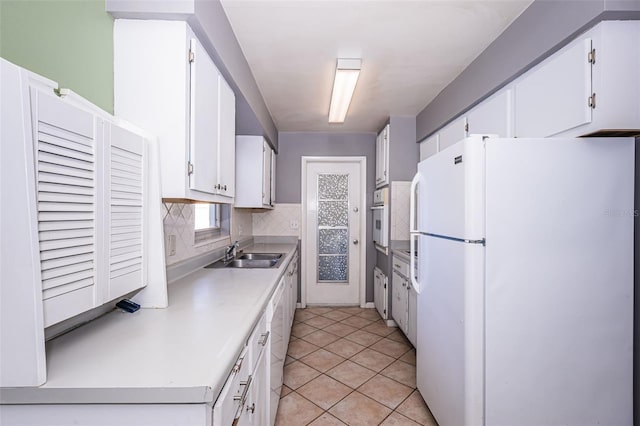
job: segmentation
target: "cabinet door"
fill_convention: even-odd
[[[442,129],[439,133],[439,150],[441,151],[465,138],[467,136],[466,125],[466,117],[462,117],[455,120],[451,123]]]
[[[381,187],[388,184],[388,160],[389,138],[389,124],[378,134],[376,141],[376,187]]]
[[[380,187],[384,181],[383,170],[383,165],[384,161],[383,156],[383,140],[382,133],[377,135],[376,142],[376,187]]]
[[[467,114],[467,134],[494,134],[503,137],[512,137],[512,131],[511,127],[512,119],[512,89],[506,89],[483,102]]]
[[[265,140],[263,143],[263,169],[262,186],[263,190],[262,197],[262,201],[263,205],[267,206],[271,205],[271,185],[272,163],[272,149]]]
[[[275,202],[276,196],[275,198],[276,192],[275,186],[276,180],[276,156],[275,152],[271,149],[271,165],[270,188],[270,205],[273,206]]]
[[[401,276],[394,270],[392,276],[393,277],[392,286],[393,299],[392,308],[392,317],[402,331],[406,333],[407,317],[407,296],[406,287],[407,283],[405,278]]]
[[[515,137],[547,137],[558,133],[590,122],[592,118],[592,110],[588,103],[591,95],[591,65],[588,60],[591,49],[591,38],[582,38],[550,58],[515,83]]]
[[[218,145],[219,141],[218,114],[219,90],[218,70],[200,42],[194,38],[191,42],[191,52],[193,56],[190,68],[190,160],[192,167],[189,182],[191,189],[212,194],[217,192],[214,187],[218,182]]]
[[[435,134],[421,142],[419,147],[420,153],[420,162],[436,154],[439,150],[439,135]]]
[[[235,147],[236,143],[235,138],[235,96],[233,91],[221,75],[218,76],[219,86],[219,132],[218,155],[218,176],[216,184],[217,193],[229,197],[233,197],[235,193]]]
[[[387,311],[386,294],[385,277],[381,270],[376,268],[374,271],[374,303],[376,308],[382,319],[387,319]]]
[[[145,148],[145,142],[142,137],[113,123],[106,123],[105,134],[109,135],[107,144],[105,177],[107,190],[105,196],[109,204],[108,208],[104,213],[107,226],[107,244],[108,264],[106,268],[108,275],[108,289],[105,301],[114,299],[146,285],[146,263],[144,258],[145,252],[143,245],[145,238],[145,191],[147,175]]]
[[[407,336],[409,340],[415,347],[417,344],[417,294],[415,290],[410,286],[408,286],[408,313],[407,332]]]
[[[287,322],[285,318],[286,307],[285,290],[284,286],[279,285],[273,300],[272,306],[275,306],[271,324],[270,325],[270,370],[269,374],[270,378],[269,382],[270,390],[270,406],[269,425],[274,425],[283,382],[283,370],[288,341],[285,341],[285,327]]]
[[[96,232],[97,216],[104,206],[99,205],[97,189],[99,161],[98,148],[99,144],[95,118],[92,114],[65,102],[54,95],[32,88],[31,94],[36,162],[36,178],[39,248],[40,252],[44,325],[46,327],[86,311],[95,306],[97,299],[97,251],[101,244],[100,235]]]

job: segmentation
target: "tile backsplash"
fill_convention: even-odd
[[[163,203],[164,213],[164,217],[163,221],[164,227],[165,251],[166,265],[169,266],[207,252],[215,250],[225,246],[229,244],[229,238],[225,238],[217,241],[206,242],[195,244],[195,223],[194,204],[170,203]],[[231,240],[253,235],[251,212],[233,208],[231,210]],[[176,238],[175,244],[176,248],[174,255],[170,255],[170,249],[169,238]]]
[[[300,238],[301,216],[301,204],[275,204],[273,209],[262,212],[254,212],[252,215],[252,223],[253,235],[258,236],[294,236]]]
[[[406,181],[393,181],[391,184],[391,213],[390,223],[391,233],[391,240],[409,240],[409,224],[410,202],[410,182]]]

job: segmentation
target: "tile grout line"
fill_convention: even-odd
[[[381,334],[364,329],[376,323],[387,325],[378,317],[377,321],[360,315],[370,310],[363,310],[355,314],[350,313],[345,317],[337,321],[325,315],[335,311],[347,314],[338,307],[319,314],[308,311],[312,316],[301,320],[297,316],[293,325],[301,324],[311,328],[313,330],[298,336],[292,332],[291,336],[296,340],[301,340],[306,344],[313,345],[315,349],[297,358],[289,354],[287,348],[287,354],[291,359],[320,374],[292,390],[282,399],[293,393],[323,411],[306,423],[307,426],[327,414],[343,423],[345,422],[328,411],[356,392],[361,396],[390,411],[382,418],[378,424],[385,422],[394,413],[418,424],[422,424],[419,420],[408,416],[396,410],[417,392],[416,385],[408,385],[384,374],[383,371],[398,362],[409,367],[415,368],[415,364],[401,359],[416,348],[402,335],[400,339],[388,337],[394,334],[399,335],[398,328],[390,332]],[[349,392],[326,409],[320,406],[299,392],[305,386],[322,377],[333,380],[348,388]],[[377,377],[382,377],[409,389],[409,393],[404,397],[392,408],[373,397],[361,392],[362,388]],[[326,373],[346,363],[346,360],[367,371],[373,375],[354,388]],[[322,350],[342,360],[323,372],[302,360],[320,351]],[[378,371],[371,368],[353,359],[367,349],[381,356],[388,357],[391,361]],[[326,347],[341,340],[363,347],[357,352],[346,357]],[[407,347],[405,351],[396,355],[389,354],[372,347],[383,340]],[[320,345],[304,338],[318,331],[322,331],[336,338],[328,343]],[[360,330],[377,337],[377,339],[366,345],[347,338]],[[343,336],[325,329],[337,324],[341,324],[355,329]],[[319,327],[305,322],[319,317],[332,322]],[[355,317],[365,320],[369,323],[358,326],[342,322]]]

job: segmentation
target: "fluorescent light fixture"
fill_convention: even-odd
[[[361,67],[361,59],[338,59],[332,93],[329,111],[329,123],[343,123],[345,119],[358,79]]]

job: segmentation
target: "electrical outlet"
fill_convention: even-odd
[[[176,253],[176,236],[175,234],[171,234],[168,238],[169,254],[169,256],[174,256]]]
[[[295,230],[299,229],[299,221],[294,219],[292,220],[290,220],[290,228],[291,230]]]

